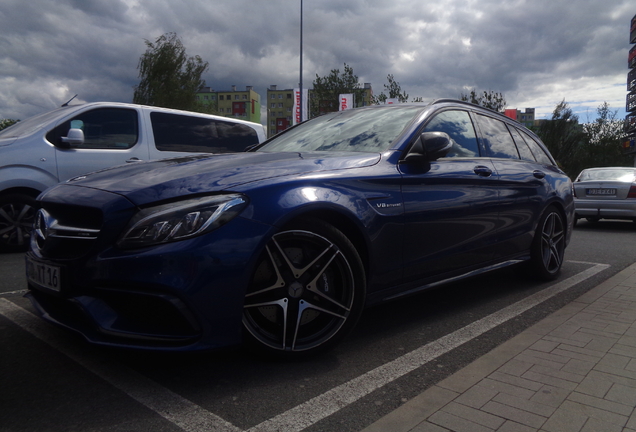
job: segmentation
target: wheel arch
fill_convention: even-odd
[[[356,249],[362,262],[367,278],[369,274],[369,248],[368,241],[363,232],[362,227],[350,217],[334,209],[329,209],[321,208],[319,209],[308,209],[300,213],[295,214],[284,222],[281,226],[281,230],[285,230],[286,227],[291,226],[301,221],[309,219],[319,219],[333,226],[344,234],[351,242]]]
[[[35,199],[42,191],[33,188],[27,187],[13,187],[0,191],[0,198],[5,196],[12,195],[26,195]]]

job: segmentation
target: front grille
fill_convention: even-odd
[[[37,247],[43,257],[58,259],[70,259],[84,256],[94,244],[98,237],[103,224],[103,215],[99,209],[83,206],[54,203],[45,203],[38,212],[35,219],[34,236]]]

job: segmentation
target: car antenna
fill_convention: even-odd
[[[79,95],[77,94],[75,95],[65,103],[61,105],[61,107],[65,107],[68,106],[69,103]]]

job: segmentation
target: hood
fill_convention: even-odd
[[[0,147],[8,146],[9,145],[16,141],[19,138],[16,136],[11,136],[9,137],[4,137],[0,138]]]
[[[196,155],[123,165],[76,177],[67,181],[66,184],[103,190],[123,195],[137,205],[141,205],[184,195],[229,190],[234,187],[259,180],[320,172],[363,167],[376,164],[380,159],[380,155],[375,153],[277,153],[254,152],[246,153],[203,155]]]

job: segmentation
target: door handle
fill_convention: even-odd
[[[533,176],[539,179],[541,179],[545,178],[546,174],[542,171],[538,170],[534,170],[533,172]]]
[[[142,160],[136,157],[133,157],[131,158],[127,160],[126,159],[126,163],[139,162],[143,161]]]
[[[489,168],[485,166],[475,166],[474,168],[474,172],[478,175],[484,177],[488,177],[492,175],[492,170]]]

